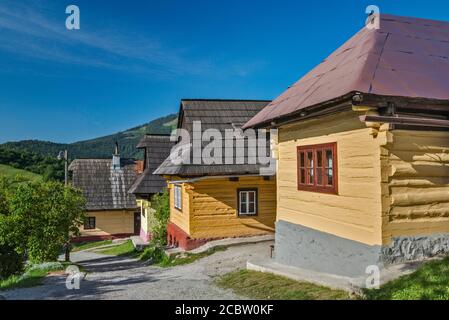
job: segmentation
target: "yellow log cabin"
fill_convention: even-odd
[[[277,172],[277,216],[275,242],[275,263],[343,276],[362,276],[373,265],[381,268],[393,264],[425,259],[436,255],[449,253],[449,67],[447,60],[438,57],[448,53],[439,51],[431,43],[449,40],[449,23],[376,14],[372,19],[380,19],[380,30],[364,28],[335,52],[244,125],[244,128],[277,128],[278,134],[274,147],[278,159]]]
[[[162,175],[167,179],[170,193],[170,221],[168,227],[168,244],[189,250],[197,247],[210,240],[232,237],[242,237],[273,234],[276,214],[276,187],[275,170],[264,172],[260,163],[249,163],[247,154],[241,162],[236,152],[230,159],[224,159],[225,152],[224,144],[216,148],[211,154],[218,157],[211,163],[205,164],[204,151],[209,143],[225,142],[222,138],[215,136],[211,141],[203,136],[211,129],[216,129],[215,134],[225,134],[225,130],[238,130],[244,122],[248,120],[268,104],[268,101],[228,100],[182,100],[180,110],[178,124],[182,137],[176,148],[186,151],[187,146],[187,154],[193,158],[178,165],[171,155],[154,173]],[[195,163],[195,149],[190,147],[195,143],[195,133],[200,133],[200,151],[203,157],[200,163]],[[271,160],[268,137],[262,142],[267,160]],[[186,137],[182,132],[193,137],[193,143],[183,141]],[[234,151],[237,144],[233,142]]]

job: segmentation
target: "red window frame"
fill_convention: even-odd
[[[322,193],[338,194],[338,168],[337,143],[327,143],[325,144],[309,145],[297,147],[297,184],[298,190]],[[331,152],[332,156],[332,165],[331,167],[327,161],[327,152]],[[331,184],[329,184],[329,180],[331,180]]]

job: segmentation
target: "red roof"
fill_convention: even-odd
[[[449,100],[449,22],[385,15],[380,16],[380,29],[373,29],[363,28],[343,45],[245,124],[244,128],[268,123],[274,120],[293,114],[305,108],[343,97],[354,92],[387,96],[422,98]]]

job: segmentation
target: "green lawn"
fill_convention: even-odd
[[[449,300],[449,257],[442,260],[429,262],[425,264],[414,273],[402,277],[386,284],[379,289],[365,290],[366,299],[375,300]]]
[[[138,253],[135,249],[131,240],[127,240],[127,241],[119,245],[111,247],[104,249],[95,250],[95,252],[108,255],[119,256],[137,256],[141,253]]]
[[[37,174],[24,170],[14,168],[10,166],[2,164],[0,164],[0,177],[4,177],[8,179],[14,179],[17,177],[19,177],[24,180],[37,180],[41,179],[41,176]]]
[[[29,268],[24,274],[20,275],[15,275],[3,280],[0,280],[0,291],[12,289],[17,288],[30,287],[34,286],[41,285],[44,279],[48,274],[50,272],[65,270],[66,267],[72,263],[51,263],[48,267],[40,268]]]
[[[75,252],[89,249],[93,249],[100,246],[112,244],[112,240],[102,240],[104,241],[89,242],[73,243],[72,246],[72,252]]]
[[[335,290],[305,282],[299,282],[283,277],[272,274],[246,270],[239,270],[225,275],[217,279],[216,283],[219,287],[231,289],[238,294],[253,299],[291,300],[342,300],[349,299],[348,293],[339,290]]]

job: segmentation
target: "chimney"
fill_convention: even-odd
[[[119,170],[121,166],[120,163],[120,158],[118,142],[116,140],[115,147],[115,151],[113,155],[112,162],[112,168],[115,170]]]

